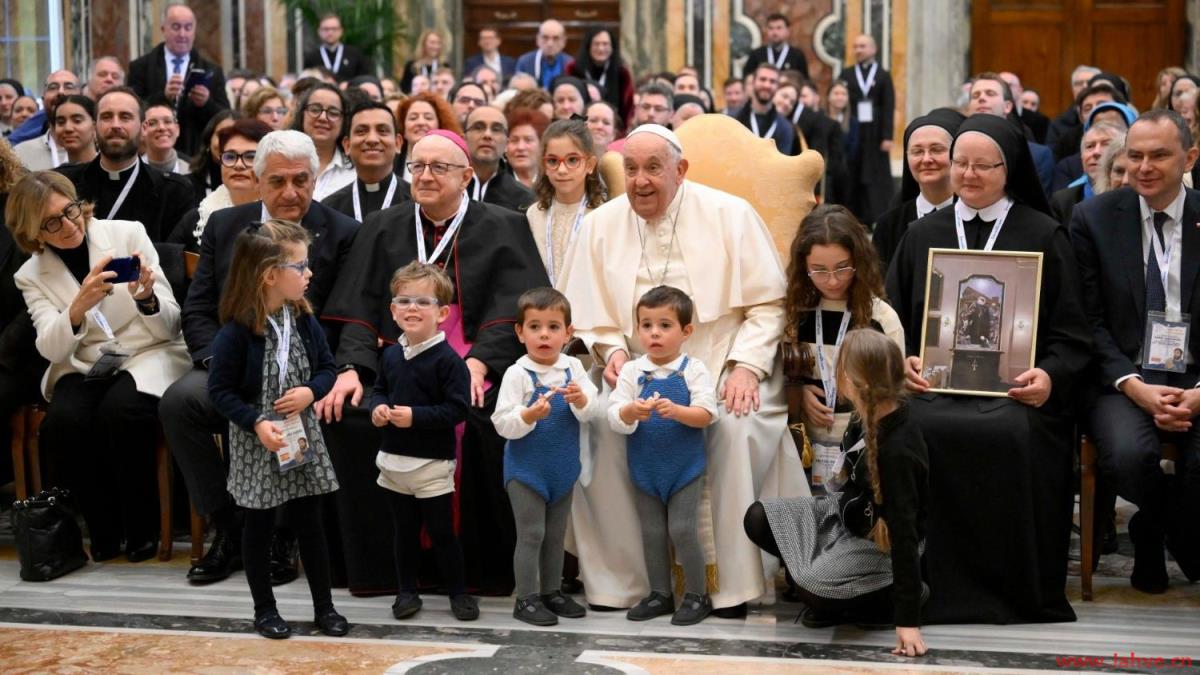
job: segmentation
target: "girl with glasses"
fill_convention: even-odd
[[[552,284],[561,276],[562,268],[568,258],[569,245],[574,241],[586,214],[604,203],[604,191],[598,172],[598,161],[589,128],[582,119],[555,121],[543,133],[540,156],[542,168],[534,187],[539,200],[525,211],[532,233]]]
[[[314,608],[314,623],[324,635],[341,636],[350,630],[346,619],[336,611],[331,598],[329,560],[323,532],[319,496],[338,490],[338,483],[312,403],[326,395],[335,381],[334,361],[323,332],[305,296],[312,273],[307,264],[308,231],[291,221],[271,220],[237,236],[229,276],[219,309],[223,326],[214,341],[209,374],[209,396],[217,410],[229,420],[230,460],[227,488],[237,505],[245,510],[241,553],[254,604],[254,626],[263,637],[278,639],[290,636],[290,627],[277,610],[270,579],[270,545],[278,507],[287,508],[290,527],[295,530]],[[303,463],[289,455],[302,445],[305,449]]]

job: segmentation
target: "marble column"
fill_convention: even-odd
[[[955,105],[963,82],[968,76],[971,16],[966,3],[940,3],[938,11],[932,12],[925,3],[911,2],[908,7],[907,60],[907,98],[904,118],[911,119],[937,107]]]
[[[1190,29],[1188,33],[1190,38],[1186,46],[1185,59],[1185,69],[1192,73],[1200,72],[1200,2],[1191,1],[1187,3],[1187,19]]]
[[[665,71],[668,67],[668,40],[664,33],[666,27],[671,24],[667,10],[668,5],[667,0],[621,0],[621,42],[622,52],[634,74]]]

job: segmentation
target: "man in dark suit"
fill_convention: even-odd
[[[781,71],[795,70],[799,72],[807,79],[809,75],[806,55],[802,49],[790,45],[790,21],[786,15],[777,12],[769,15],[766,20],[766,44],[751,51],[743,68],[743,74],[753,74],[760,63],[769,63]]]
[[[534,193],[522,185],[508,172],[501,169],[501,160],[507,147],[508,133],[506,117],[499,109],[489,106],[482,106],[470,112],[466,118],[465,137],[469,147],[471,164],[474,174],[467,186],[467,193],[471,199],[500,206],[523,213],[535,200]]]
[[[855,156],[849,158],[849,176],[848,194],[853,195],[851,209],[862,223],[872,223],[889,208],[894,188],[890,157],[893,144],[895,104],[895,89],[890,75],[876,60],[877,44],[871,35],[858,35],[852,45],[857,64],[842,71],[842,78],[847,81],[849,96],[849,112],[857,119],[859,137]]]
[[[1019,78],[1015,73],[1005,71],[998,74],[1008,86],[1015,102],[1013,112],[1032,136],[1032,140],[1040,144],[1044,144],[1050,121],[1047,117],[1039,112],[1036,105],[1026,106],[1026,91],[1023,87]],[[1040,97],[1036,97],[1036,92],[1032,92],[1035,96],[1034,101],[1040,100]]]
[[[217,533],[206,557],[188,571],[188,579],[194,583],[208,583],[226,578],[240,562],[241,535],[239,510],[226,492],[226,469],[212,436],[227,431],[227,423],[209,401],[207,390],[207,367],[212,355],[212,343],[220,327],[218,307],[222,289],[227,278],[237,237],[254,222],[276,217],[300,222],[312,236],[307,261],[313,272],[306,296],[319,317],[340,270],[344,268],[358,225],[354,220],[311,200],[319,167],[316,149],[309,137],[295,130],[280,130],[266,135],[258,144],[255,165],[262,200],[217,211],[210,216],[202,238],[199,262],[182,313],[183,332],[195,368],[167,389],[159,406],[165,434],[171,451],[184,476],[193,505],[201,515],[211,516]],[[294,567],[288,575],[285,560],[272,560],[272,581],[294,578]],[[332,348],[336,349],[336,336],[327,329]]]
[[[302,64],[305,69],[323,67],[330,71],[339,83],[349,80],[361,75],[375,75],[374,67],[369,58],[365,57],[358,48],[341,42],[344,32],[340,17],[334,13],[328,13],[321,17],[318,27],[318,34],[321,44],[305,53]]]
[[[1011,90],[1001,76],[995,73],[985,72],[975,76],[971,84],[970,91],[969,114],[990,114],[1010,119],[1014,124],[1021,125],[1015,114],[1016,103]],[[1045,146],[1030,140],[1028,144],[1040,182],[1047,197],[1052,193],[1055,164],[1052,152]]]
[[[362,223],[368,215],[411,199],[411,185],[394,172],[398,135],[394,116],[385,104],[374,101],[366,101],[355,106],[349,115],[347,128],[348,132],[342,143],[344,151],[353,164],[356,172],[356,180],[322,200],[323,204]]]
[[[1145,113],[1130,127],[1125,148],[1134,175],[1133,189],[1118,189],[1077,205],[1069,227],[1082,280],[1086,312],[1093,328],[1101,386],[1090,416],[1091,432],[1097,446],[1101,480],[1096,502],[1099,511],[1111,503],[1111,490],[1139,507],[1128,527],[1136,552],[1131,584],[1145,593],[1163,593],[1168,586],[1164,542],[1190,581],[1200,578],[1200,547],[1197,542],[1200,484],[1200,426],[1192,423],[1200,408],[1200,333],[1190,330],[1186,344],[1171,344],[1158,329],[1148,345],[1145,334],[1163,322],[1200,317],[1200,292],[1196,292],[1200,263],[1200,192],[1182,187],[1182,177],[1198,159],[1187,124],[1174,111],[1158,110]],[[1174,477],[1165,476],[1160,466],[1162,439],[1176,440],[1182,454]],[[1167,371],[1159,353],[1172,354],[1174,346],[1186,349],[1186,367],[1180,372]],[[1096,523],[1106,523],[1111,514],[1097,512]]]
[[[231,107],[226,95],[224,73],[219,65],[203,58],[194,48],[194,40],[197,28],[195,16],[191,9],[181,4],[168,4],[163,11],[161,28],[164,40],[147,54],[130,63],[127,83],[143,101],[155,95],[162,95],[175,104],[180,128],[180,135],[175,147],[182,154],[194,157],[201,143],[201,133],[211,118],[219,111]],[[201,71],[196,78],[188,80],[191,71]]]
[[[468,57],[465,61],[462,75],[462,79],[473,77],[480,66],[487,66],[496,73],[501,84],[506,84],[516,70],[516,59],[500,54],[501,39],[498,29],[489,25],[480,29],[478,36],[478,45],[481,51],[477,54]]]
[[[156,170],[138,156],[143,117],[142,104],[134,92],[126,87],[116,87],[103,94],[97,103],[97,117],[95,129],[99,153],[91,162],[59,166],[57,170],[72,181],[80,198],[94,204],[97,218],[127,220],[141,222],[152,242],[164,242],[174,227],[190,209],[192,202],[192,190],[190,182],[181,176]],[[175,251],[176,260],[181,258],[181,248]]]

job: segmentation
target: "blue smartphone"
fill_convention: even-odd
[[[184,93],[188,92],[197,85],[201,85],[208,87],[212,78],[212,73],[200,68],[191,68],[185,78],[183,89]]]
[[[109,271],[116,272],[117,276],[109,281],[112,283],[125,283],[138,280],[140,276],[140,261],[138,257],[130,257],[114,258],[105,266],[104,271]]]

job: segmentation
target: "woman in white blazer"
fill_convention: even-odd
[[[60,174],[46,171],[29,174],[12,189],[4,218],[17,245],[32,255],[15,276],[36,330],[36,349],[51,363],[42,379],[42,393],[50,403],[40,431],[40,443],[76,495],[90,532],[92,558],[97,561],[115,558],[123,550],[132,563],[152,557],[156,550],[157,510],[154,452],[158,431],[157,403],[165,389],[191,367],[181,332],[180,309],[159,266],[155,250],[141,223],[93,219],[91,205],[77,200],[73,184]],[[111,260],[127,256],[140,259],[139,279],[128,283],[112,283],[118,273],[103,270]]]

